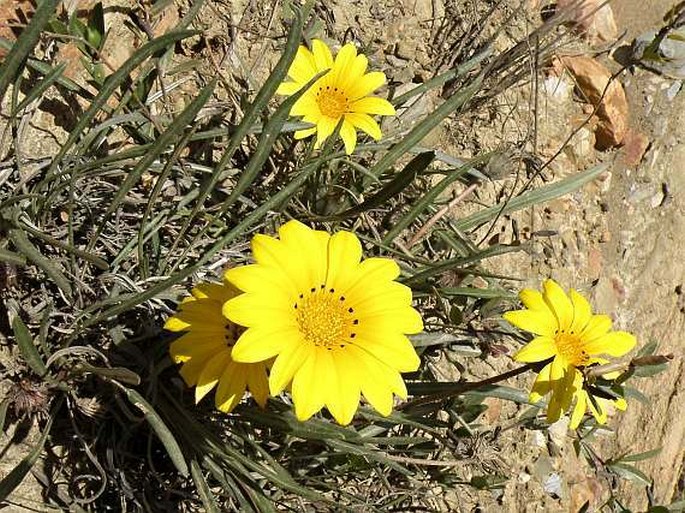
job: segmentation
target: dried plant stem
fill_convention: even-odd
[[[427,221],[407,243],[407,249],[412,247],[429,232],[432,227],[445,215],[458,204],[462,201],[477,188],[478,184],[474,183],[468,187],[446,205]]]
[[[472,382],[455,383],[449,384],[445,383],[446,389],[440,392],[411,400],[399,406],[397,410],[405,410],[413,407],[440,402],[451,398],[455,396],[506,380],[531,370],[535,366],[532,364],[527,364],[522,366],[492,377],[483,380]]]

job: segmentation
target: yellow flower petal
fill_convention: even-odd
[[[602,398],[595,397],[589,394],[588,395],[588,406],[592,414],[595,418],[598,424],[602,425],[606,423],[607,419],[607,412],[605,402]]]
[[[303,139],[309,137],[317,132],[317,127],[312,127],[314,128],[310,128],[296,131],[295,130],[294,137],[296,140]]]
[[[318,39],[312,39],[312,52],[315,62],[315,66],[318,71],[322,71],[333,67],[333,59],[329,47],[322,41]]]
[[[615,399],[614,403],[615,407],[619,410],[624,411],[627,409],[627,402],[624,398],[620,397],[620,398]]]
[[[252,396],[259,406],[265,408],[269,394],[269,390],[268,379],[266,370],[266,366],[264,362],[249,364],[243,364],[248,368],[247,377],[247,385]]]
[[[553,312],[549,308],[549,307],[544,300],[542,293],[536,290],[532,289],[524,289],[519,292],[519,298],[524,306],[528,309],[533,310],[539,310],[543,311],[548,312],[553,316]]]
[[[299,91],[303,86],[303,84],[299,82],[285,82],[280,84],[276,91],[276,94],[289,96]]]
[[[538,375],[531,390],[529,397],[529,403],[535,404],[539,401],[552,390],[552,382],[550,379],[550,373],[552,364],[551,362],[543,368]]]
[[[232,358],[236,361],[242,363],[255,363],[264,361],[273,357],[283,350],[289,344],[296,343],[301,341],[301,336],[298,330],[294,327],[288,328],[275,327],[266,325],[247,329],[239,338],[233,347],[231,353]]]
[[[540,362],[548,359],[554,356],[557,352],[557,348],[556,344],[552,338],[543,336],[535,338],[519,350],[514,356],[514,360],[525,363],[536,362]]]
[[[593,315],[585,328],[581,334],[581,339],[585,342],[589,342],[606,334],[611,329],[612,321],[610,317],[606,315]]]
[[[384,115],[388,116],[397,114],[396,113],[395,109],[390,102],[382,98],[376,97],[363,97],[352,103],[352,110],[353,112],[369,114]]]
[[[352,83],[349,89],[349,94],[351,98],[356,100],[368,95],[383,85],[386,81],[386,75],[382,72],[374,71],[366,74],[353,84]]]
[[[359,405],[360,395],[360,384],[359,367],[356,361],[351,358],[348,351],[342,350],[336,352],[335,357],[332,361],[331,385],[328,391],[326,402],[326,406],[337,422],[342,425],[346,425],[350,423]]]
[[[345,148],[345,152],[349,155],[353,153],[357,143],[357,137],[356,130],[352,124],[348,121],[344,120],[340,131],[340,135],[343,140]]]
[[[289,69],[288,74],[294,81],[304,85],[318,73],[315,63],[314,55],[304,46],[300,46],[298,50],[295,58]]]
[[[296,416],[300,421],[306,420],[322,409],[325,403],[327,392],[330,388],[332,375],[334,371],[331,356],[328,351],[316,348],[310,351],[308,356],[302,363],[293,376],[291,392]]]
[[[219,379],[217,390],[215,396],[215,406],[221,411],[225,413],[230,413],[240,402],[245,394],[248,371],[248,366],[244,364],[240,364],[229,361]]]
[[[345,290],[355,279],[357,275],[356,270],[362,257],[362,249],[360,241],[354,234],[344,231],[340,231],[331,236],[327,248],[328,257],[327,262],[327,275],[325,279],[326,288],[333,288],[337,290]]]
[[[420,359],[410,341],[403,335],[389,332],[365,331],[361,331],[356,338],[355,345],[365,350],[390,367],[400,372],[413,372],[417,370],[420,364]]]
[[[543,296],[546,302],[557,318],[560,330],[569,330],[573,320],[573,304],[569,298],[563,290],[554,280],[548,279],[543,282]]]
[[[584,344],[584,349],[590,354],[604,354],[616,357],[626,355],[636,344],[636,339],[632,334],[621,331],[613,331]]]
[[[348,349],[360,368],[360,372],[368,376],[374,376],[374,379],[361,379],[361,392],[368,403],[383,416],[387,416],[392,412],[393,402],[393,389],[391,383],[396,380],[389,375],[393,373],[398,376],[400,375],[393,371],[372,355],[358,348],[353,346]],[[404,395],[398,394],[402,397],[406,397],[406,392]]]
[[[573,308],[573,320],[570,329],[571,332],[578,334],[582,332],[588,324],[592,316],[592,308],[588,301],[581,295],[572,288],[569,293]]]
[[[195,392],[195,402],[199,403],[201,399],[215,387],[228,362],[231,358],[226,350],[214,358],[209,359],[198,376]]]
[[[364,311],[365,315],[372,315],[399,309],[410,306],[412,302],[412,292],[410,288],[400,283],[394,281],[374,287],[373,293],[365,297],[350,296],[355,298],[354,302],[356,309]],[[414,329],[420,328],[417,325]]]
[[[334,67],[331,74],[332,75],[331,79],[337,82],[344,80],[350,66],[352,66],[357,54],[356,47],[351,43],[347,43],[341,48],[336,57],[334,63]]]
[[[268,320],[270,326],[279,326],[286,328],[290,326],[294,326],[294,319],[291,310],[288,306],[291,303],[278,302],[278,298],[271,298],[267,295],[263,293],[246,293],[230,300],[223,305],[223,314],[233,322],[242,326],[249,327],[255,326],[263,323],[265,318]]]
[[[358,315],[360,330],[364,330],[364,332],[372,331],[377,333],[394,332],[398,334],[413,334],[420,333],[423,329],[423,322],[421,316],[416,310],[409,306],[399,308],[384,310],[380,312],[367,314],[365,311],[358,310]]]
[[[576,402],[570,419],[569,428],[573,430],[577,429],[584,416],[587,409],[587,393],[581,389],[576,395]]]
[[[307,358],[313,353],[314,349],[311,345],[304,343],[289,343],[280,353],[276,359],[271,369],[269,376],[269,387],[271,395],[277,395],[283,391],[292,380],[294,375],[301,367]]]
[[[383,136],[380,128],[376,121],[367,114],[354,112],[345,114],[345,120],[352,124],[353,126],[362,130],[376,140],[378,140]]]
[[[523,330],[539,335],[549,337],[554,337],[555,333],[558,329],[558,324],[556,318],[549,312],[533,310],[517,310],[506,312],[503,316],[509,323]]]

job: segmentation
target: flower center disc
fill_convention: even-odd
[[[589,358],[588,354],[584,351],[582,342],[577,335],[562,332],[555,335],[555,340],[559,353],[572,365],[577,367],[587,364]]]
[[[348,111],[348,99],[339,88],[328,86],[320,86],[317,88],[316,99],[317,103],[322,114],[333,119],[338,119]]]
[[[300,300],[297,306],[296,320],[300,331],[305,339],[316,346],[331,349],[336,346],[344,346],[344,339],[348,338],[351,317],[349,311],[346,307],[344,299],[340,299],[336,296],[325,291],[320,291]]]

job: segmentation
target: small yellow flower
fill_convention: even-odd
[[[295,132],[295,139],[305,138],[317,133],[315,148],[319,148],[323,141],[332,134],[342,117],[343,121],[340,131],[347,155],[355,150],[357,139],[356,128],[361,129],[376,140],[380,139],[382,135],[380,127],[370,115],[395,115],[395,109],[387,100],[369,95],[385,83],[386,78],[383,72],[366,72],[368,61],[364,55],[358,55],[355,46],[349,42],[341,48],[334,61],[329,46],[317,39],[313,39],[311,51],[304,46],[300,46],[288,73],[292,81],[285,82],[277,89],[277,94],[290,95],[298,91],[319,73],[329,70],[326,74],[316,81],[293,106],[290,113],[293,116],[302,116],[302,120],[317,126]]]
[[[224,303],[239,293],[229,282],[221,283],[202,283],[192,290],[192,296],[185,299],[179,306],[178,312],[166,321],[164,328],[170,331],[183,333],[180,337],[170,344],[170,354],[174,362],[183,364],[179,372],[188,386],[196,386],[195,399],[197,403],[216,386],[215,404],[218,409],[227,413],[233,410],[243,397],[247,388],[259,405],[264,407],[268,396],[268,381],[265,363],[244,364],[236,362],[232,357],[232,347],[243,329],[223,317],[222,308]]]
[[[362,261],[362,245],[355,235],[344,230],[333,235],[312,229],[297,221],[291,221],[278,228],[279,239],[259,234],[252,239],[253,256],[257,263],[228,270],[225,277],[245,293],[226,302],[223,312],[229,319],[247,328],[234,346],[233,357],[239,362],[257,362],[276,357],[270,372],[269,383],[271,394],[280,394],[289,384],[298,420],[306,420],[325,406],[339,423],[345,425],[351,421],[358,407],[361,394],[381,415],[389,415],[393,405],[393,394],[406,399],[407,391],[400,373],[418,370],[420,359],[405,334],[419,333],[423,328],[422,318],[411,306],[412,294],[409,288],[394,281],[399,276],[399,266],[388,258],[370,258]]]
[[[537,336],[514,355],[516,361],[530,363],[551,360],[540,372],[533,386],[530,396],[531,403],[537,403],[545,394],[552,393],[547,410],[547,419],[550,423],[558,420],[562,412],[568,411],[575,397],[576,405],[573,415],[579,423],[588,405],[591,410],[596,409],[583,387],[583,377],[579,370],[592,365],[608,363],[601,355],[617,357],[627,354],[637,342],[632,334],[621,331],[611,331],[612,321],[607,315],[593,315],[591,306],[583,296],[571,289],[568,296],[557,283],[550,279],[543,282],[543,292],[529,289],[522,290],[518,295],[526,309],[504,313],[504,318],[513,325]],[[595,417],[600,421],[606,421],[606,415],[597,413]]]

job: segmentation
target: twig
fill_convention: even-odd
[[[478,184],[474,183],[468,187],[435,214],[425,223],[407,243],[407,248],[410,248],[426,235],[431,228],[445,215],[459,203],[462,201],[477,188]]]

